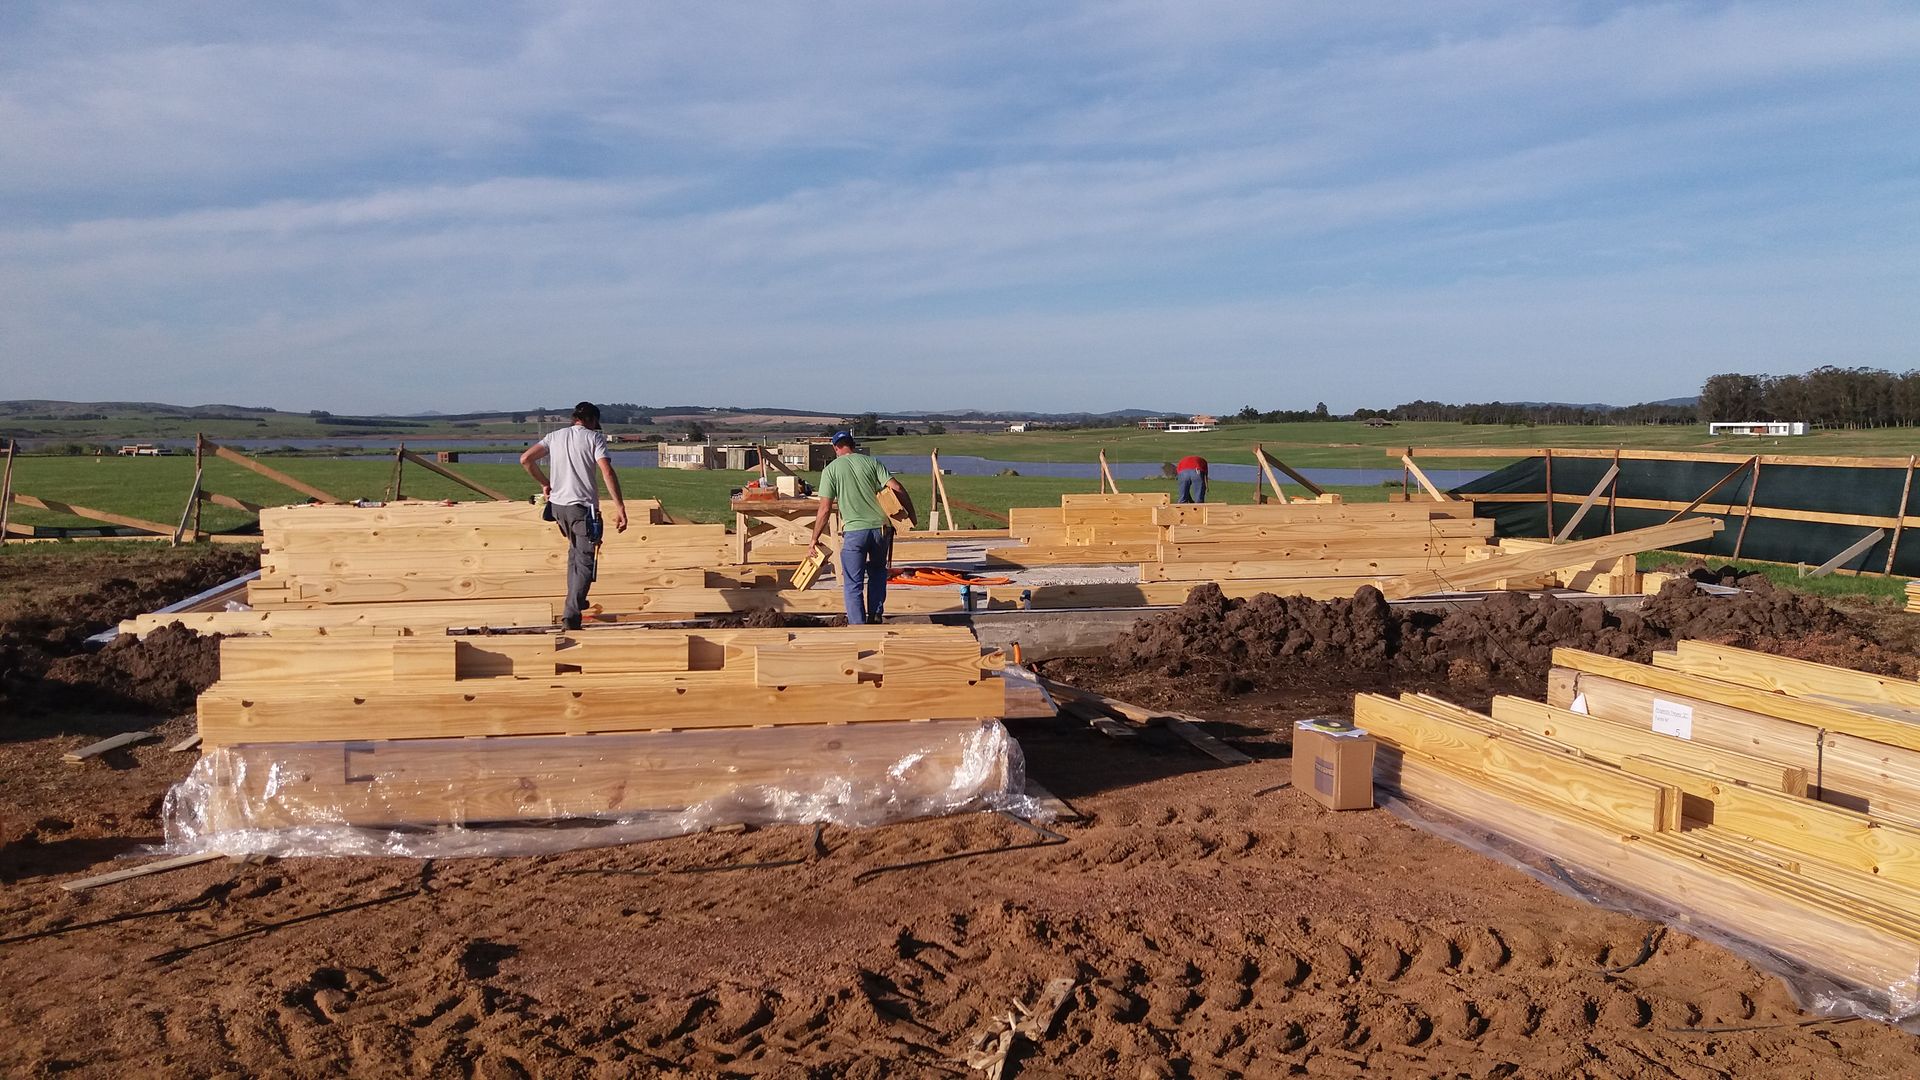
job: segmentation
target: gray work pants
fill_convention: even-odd
[[[563,625],[569,629],[580,629],[589,589],[596,576],[595,542],[592,530],[597,511],[591,505],[554,504],[552,508],[556,524],[568,538],[570,547],[568,560],[567,589],[563,618]]]

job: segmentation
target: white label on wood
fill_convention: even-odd
[[[1583,692],[1577,692],[1574,697],[1569,706],[1569,711],[1584,715],[1590,715],[1588,704]]]
[[[1693,710],[1691,706],[1660,699],[1656,697],[1653,701],[1652,712],[1652,731],[1690,741],[1692,728]]]

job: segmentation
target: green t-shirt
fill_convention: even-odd
[[[881,529],[887,525],[887,520],[877,501],[877,494],[893,477],[885,466],[870,456],[858,453],[850,453],[835,458],[822,472],[819,495],[834,500],[840,515],[842,532],[866,529]]]

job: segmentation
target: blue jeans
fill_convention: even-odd
[[[1178,480],[1178,491],[1176,503],[1202,503],[1206,502],[1207,486],[1207,479],[1200,471],[1191,469],[1181,471],[1177,474]]]
[[[886,529],[864,529],[847,532],[842,535],[841,568],[846,615],[849,625],[882,622],[889,569],[891,538]]]

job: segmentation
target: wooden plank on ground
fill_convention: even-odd
[[[227,858],[226,854],[219,852],[204,852],[166,858],[128,868],[64,882],[59,887],[70,892],[81,891]]]
[[[1170,715],[1164,718],[1163,723],[1166,728],[1191,744],[1197,749],[1216,760],[1228,765],[1249,764],[1255,760],[1249,755],[1228,745],[1202,730],[1192,721],[1183,717]]]
[[[116,735],[63,754],[63,761],[70,763],[81,763],[87,760],[127,746],[158,738],[158,734],[151,731],[135,731]]]

